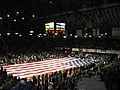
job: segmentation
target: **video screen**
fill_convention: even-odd
[[[49,22],[51,23],[46,23],[45,26],[45,31],[54,30],[54,22]]]
[[[50,34],[65,34],[65,23],[61,23],[49,22],[51,23],[47,23],[45,24],[45,28],[46,34],[52,35]]]
[[[56,23],[56,28],[57,32],[58,30],[65,31],[65,23]]]

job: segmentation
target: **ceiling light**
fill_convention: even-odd
[[[30,31],[30,33],[34,33],[34,31]]]
[[[1,17],[0,17],[1,20],[3,18]]]
[[[88,36],[85,35],[84,37],[86,38]]]
[[[41,35],[43,34],[38,34]]]
[[[1,37],[1,33],[0,35]]]
[[[16,22],[16,19],[14,19],[14,22]]]
[[[50,1],[50,5],[52,2],[53,1]]]
[[[32,15],[32,17],[35,17],[35,15]]]
[[[7,15],[7,17],[10,17],[10,15]]]
[[[24,20],[24,17],[22,17],[22,20]]]
[[[92,37],[90,34],[89,37]]]
[[[18,14],[19,14],[19,12],[15,12]]]
[[[18,33],[14,33],[17,35],[18,35]]]
[[[98,37],[101,38],[101,36]]]
[[[72,34],[69,35],[72,36]]]
[[[41,37],[39,35],[36,36]]]
[[[21,37],[23,35],[20,34],[19,36]]]
[[[88,33],[84,34],[87,35],[88,35]]]
[[[67,36],[63,36],[63,38],[67,38]]]
[[[107,35],[107,33],[104,34]]]
[[[42,34],[45,36],[46,36],[46,34]]]
[[[7,33],[7,35],[10,35],[10,33]]]
[[[33,34],[30,34],[31,37]]]
[[[79,36],[75,35],[75,39],[76,38]]]

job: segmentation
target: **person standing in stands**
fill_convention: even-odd
[[[48,90],[48,74],[46,74],[45,77],[45,90]]]
[[[33,74],[33,85],[35,86],[37,84],[37,80],[35,76]]]
[[[42,74],[42,90],[44,90],[44,74]]]

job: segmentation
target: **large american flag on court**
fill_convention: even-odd
[[[7,65],[2,67],[5,69],[6,69],[8,74],[13,74],[11,75],[16,76],[21,78],[25,78],[32,77],[34,75],[40,75],[48,73],[62,70],[71,68],[76,67],[78,67],[88,65],[92,63],[91,61],[85,60],[87,61],[83,60],[75,59],[71,57],[70,58],[66,57],[65,58],[55,59],[42,61],[29,63],[18,64],[12,65]]]

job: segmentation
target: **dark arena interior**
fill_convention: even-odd
[[[120,90],[120,54],[120,0],[1,0],[0,3],[0,90]]]

